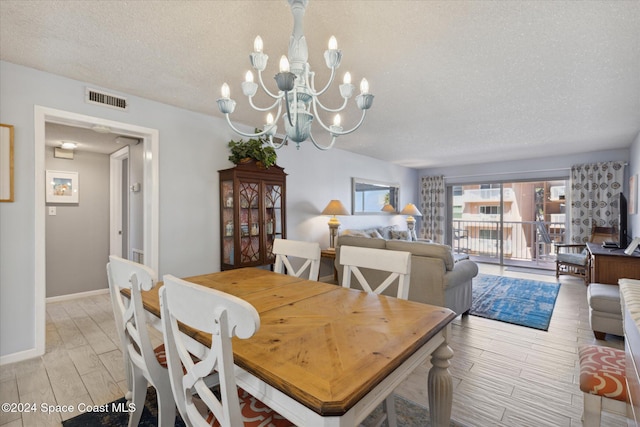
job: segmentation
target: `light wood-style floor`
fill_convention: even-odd
[[[578,384],[577,351],[579,344],[596,342],[588,325],[588,307],[586,301],[586,286],[578,279],[564,276],[549,330],[545,332],[472,316],[456,318],[452,326],[450,344],[454,351],[451,367],[454,383],[453,418],[467,426],[581,426],[582,398]],[[41,405],[101,405],[122,397],[126,389],[119,342],[116,335],[109,296],[106,294],[47,304],[47,339],[46,354],[39,358],[0,367],[0,402],[36,403],[37,411],[24,414],[0,412],[0,426],[59,426],[62,420],[78,415],[77,408],[74,413],[56,412],[49,414],[43,413]],[[398,389],[396,393],[427,407],[426,382],[428,366],[423,366]],[[492,265],[480,264],[481,272],[553,282],[556,277],[518,272]],[[604,414],[602,426],[627,426],[625,418]],[[623,349],[622,338],[608,336],[601,344]],[[161,335],[153,329],[153,341],[161,343]]]

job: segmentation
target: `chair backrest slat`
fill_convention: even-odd
[[[147,291],[152,288],[156,279],[156,273],[148,267],[116,256],[110,255],[107,267],[108,279],[112,303],[116,320],[116,326],[120,337],[125,360],[129,359],[137,366],[144,371],[163,369],[156,359],[146,326],[146,315],[142,303],[141,291]],[[121,294],[121,289],[129,289],[132,297],[128,299]]]
[[[182,280],[170,275],[164,275],[164,285],[160,291],[160,300],[163,331],[170,379],[177,407],[188,425],[203,425],[208,416],[195,405],[193,398],[196,394],[222,426],[227,427],[243,425],[238,396],[233,362],[232,337],[236,336],[241,339],[249,338],[259,329],[260,321],[258,313],[251,304],[234,296]],[[197,362],[193,361],[187,348],[186,337],[179,331],[178,322],[212,335],[212,342],[206,357]],[[215,371],[218,371],[220,382],[220,399],[207,386],[204,379]]]
[[[606,241],[614,241],[618,239],[616,235],[616,229],[613,227],[609,227],[597,226],[593,225],[591,231],[590,242],[595,243],[602,243]],[[623,242],[624,245],[627,242]]]
[[[286,273],[292,276],[299,277],[307,270],[309,271],[307,278],[310,280],[317,280],[318,276],[321,256],[321,250],[318,242],[308,242],[283,239],[274,239],[273,252],[276,256],[274,271],[280,273]],[[295,269],[291,261],[292,257],[305,260],[300,267]]]
[[[397,279],[398,281],[398,288],[397,297],[403,299],[408,299],[411,265],[411,254],[408,252],[368,248],[349,246],[342,245],[340,249],[340,264],[344,266],[343,281],[343,286],[348,288],[351,287],[351,275],[355,277],[366,292],[380,294],[387,288]],[[388,272],[389,274],[382,282],[374,285],[369,283],[359,269],[364,268]]]

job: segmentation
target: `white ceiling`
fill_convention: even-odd
[[[317,87],[328,78],[322,55],[330,35],[336,36],[343,55],[339,76],[350,70],[355,82],[366,76],[376,97],[362,129],[337,141],[339,148],[415,168],[479,163],[629,147],[640,130],[640,1],[369,1],[309,0],[304,26]],[[56,1],[0,0],[0,56],[3,60],[84,81],[103,89],[132,94],[221,118],[215,102],[222,82],[228,82],[238,105],[232,120],[254,126],[262,126],[265,114],[252,113],[240,90],[255,35],[261,34],[270,60],[264,79],[276,91],[271,76],[277,72],[278,58],[286,52],[293,21],[286,0],[238,1]],[[345,129],[357,120],[358,110],[353,106],[354,114],[342,119]],[[325,103],[335,105],[340,101],[335,96]]]
[[[126,137],[110,132],[106,133],[98,132],[88,128],[70,126],[54,123],[47,123],[45,129],[45,145],[55,147],[61,147],[62,142],[72,142],[76,144],[76,151],[86,151],[104,154],[112,154],[126,145],[137,144],[141,140],[130,137]]]

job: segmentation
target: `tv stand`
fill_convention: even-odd
[[[616,249],[603,248],[601,244],[595,243],[587,243],[587,247],[590,256],[591,282],[598,283],[618,285],[618,280],[622,278],[636,279],[640,279],[640,253],[637,251],[630,255],[625,254],[624,248]]]

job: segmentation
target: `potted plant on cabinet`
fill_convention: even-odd
[[[252,138],[247,141],[242,140],[236,141],[232,140],[227,144],[231,151],[231,154],[228,159],[235,165],[253,160],[260,166],[267,168],[276,164],[277,157],[275,149],[267,145],[267,140],[265,136],[262,136],[258,138]]]

